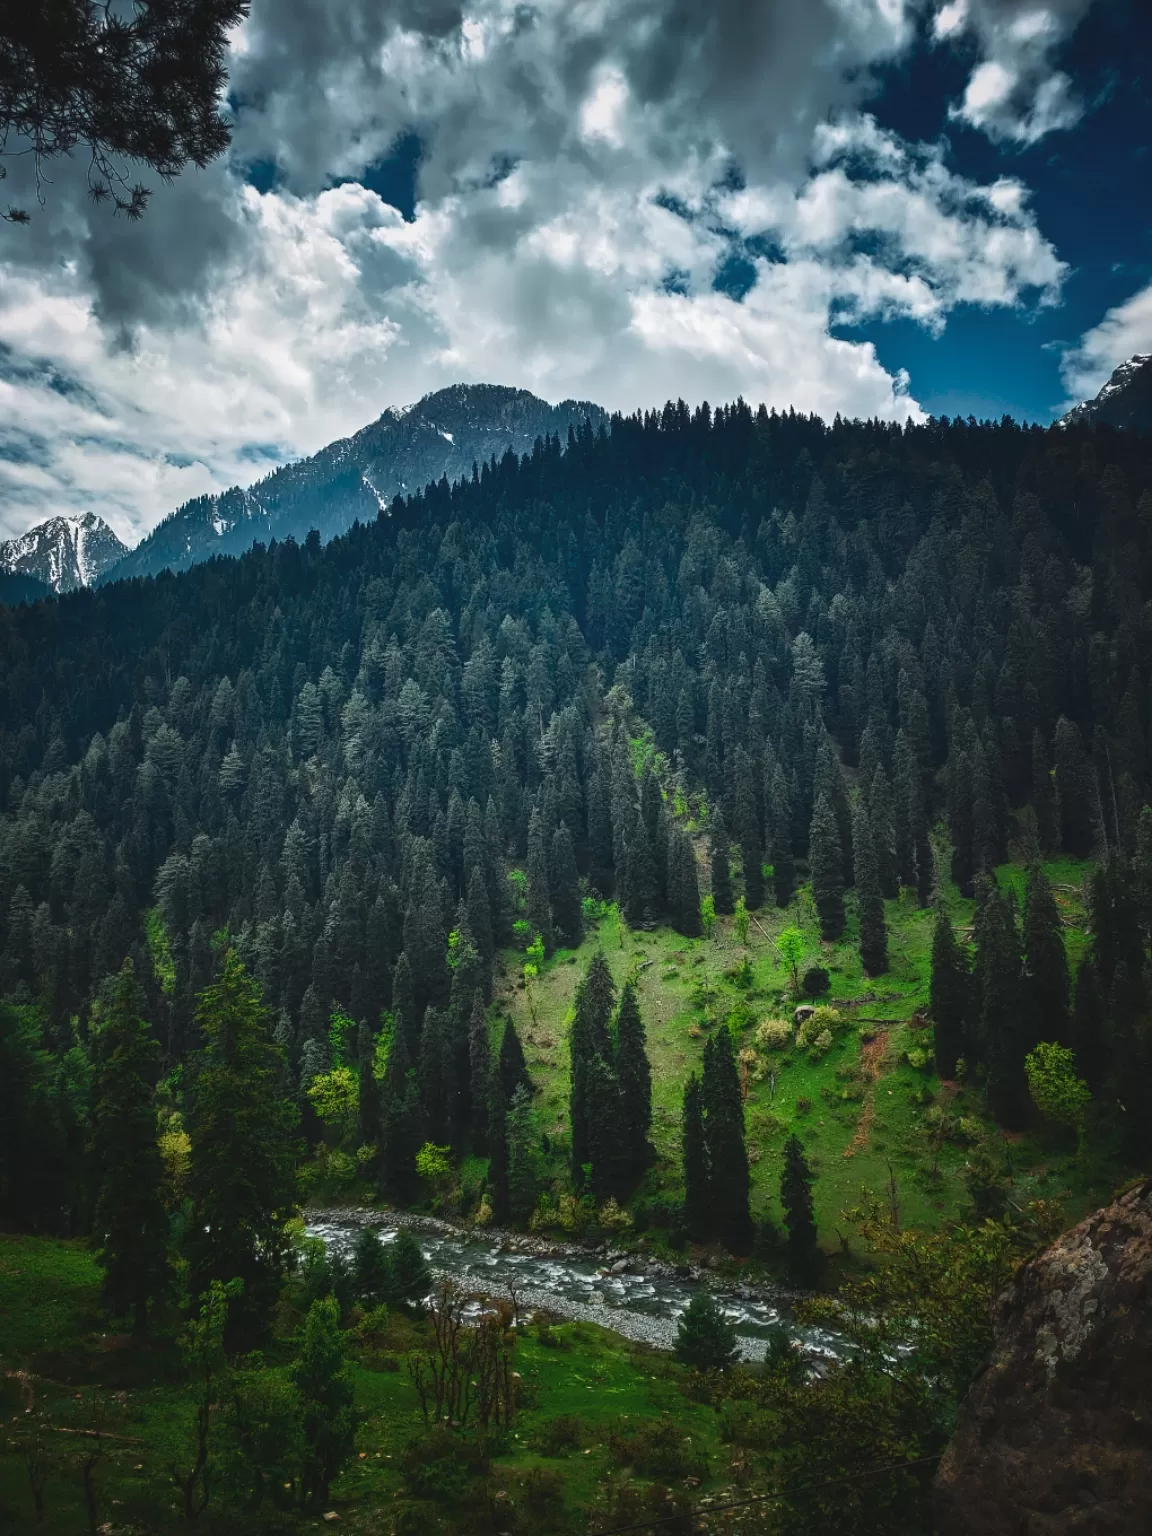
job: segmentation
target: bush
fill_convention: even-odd
[[[559,1457],[580,1448],[584,1442],[584,1426],[579,1416],[572,1414],[563,1414],[546,1421],[539,1426],[533,1440],[534,1447],[542,1456]]]
[[[600,1209],[597,1214],[598,1225],[607,1232],[618,1233],[628,1230],[632,1227],[632,1218],[627,1211],[620,1207],[615,1197],[610,1197]]]
[[[817,1048],[823,1053],[830,1047],[833,1038],[845,1028],[845,1021],[842,1015],[833,1008],[822,1005],[815,1008],[809,1017],[802,1022],[797,1030],[796,1043],[803,1049],[808,1049],[814,1045],[821,1036],[827,1034],[828,1038],[827,1043]]]
[[[676,1358],[682,1364],[699,1371],[728,1369],[738,1357],[735,1329],[727,1320],[715,1299],[708,1291],[698,1291],[693,1296],[679,1322],[675,1351]]]
[[[809,1055],[817,1057],[824,1056],[833,1044],[833,1037],[831,1031],[826,1028],[819,1032],[809,1045]]]
[[[451,1503],[459,1503],[468,1492],[470,1479],[487,1476],[490,1463],[486,1449],[472,1440],[457,1436],[445,1425],[438,1425],[409,1441],[401,1458],[401,1468],[406,1488],[415,1497]]]
[[[538,1529],[556,1530],[564,1508],[564,1482],[560,1474],[552,1469],[533,1468],[525,1476],[523,1483],[523,1506]]]
[[[761,1024],[756,1033],[757,1044],[762,1048],[770,1051],[786,1049],[793,1043],[793,1027],[787,1020],[780,1018],[771,1018]]]
[[[691,1440],[668,1414],[645,1424],[630,1434],[617,1431],[608,1437],[609,1451],[620,1466],[630,1466],[642,1477],[682,1480],[687,1477],[707,1478],[708,1464],[706,1456],[692,1445]]]
[[[813,999],[824,994],[830,989],[831,981],[830,973],[825,967],[813,966],[806,970],[801,979],[801,993],[806,997]]]
[[[911,1047],[904,1053],[906,1062],[915,1070],[922,1071],[930,1067],[933,1059],[930,1052],[920,1047]]]

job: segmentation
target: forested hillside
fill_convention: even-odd
[[[753,414],[740,404],[714,413],[674,406],[482,466],[469,483],[434,487],[322,549],[314,536],[172,577],[121,584],[0,616],[0,895],[3,989],[36,1008],[45,1047],[62,1061],[83,1040],[95,987],[131,956],[170,1072],[200,1044],[194,1000],[216,974],[213,934],[226,927],[261,989],[298,1086],[332,1068],[331,1016],[351,1021],[347,1061],[366,1061],[384,1021],[403,1037],[420,1086],[421,1137],[466,1148],[474,1121],[468,1037],[474,989],[487,997],[497,947],[577,943],[584,896],[616,900],[628,924],[699,932],[702,894],[719,912],[787,903],[807,879],[826,940],[845,931],[844,891],[856,884],[872,972],[884,969],[882,901],[905,885],[926,905],[935,887],[929,829],[941,820],[960,893],[979,893],[977,978],[951,1023],[937,1021],[939,1065],[982,1073],[993,1112],[1009,1127],[1028,1118],[1023,1057],[1040,1038],[1069,1043],[1094,1091],[1121,1094],[1133,1156],[1147,1149],[1150,1048],[1145,1022],[1150,861],[1148,724],[1152,447],[1115,434],[942,422],[910,429]],[[1092,897],[1093,948],[1078,977],[1074,1009],[1023,963],[1015,906],[986,880],[1022,829],[1037,851],[1100,859]],[[76,1202],[75,1169],[62,1149],[52,1193],[22,1177],[20,1135],[8,1149],[2,1196],[7,1213],[50,1223]],[[4,1115],[50,1133],[33,1101]],[[399,1194],[411,1177],[384,1157],[383,1180]]]
[[[1152,1154],[1150,671],[1152,667],[1152,443],[1105,430],[939,422],[909,429],[752,413],[742,405],[612,420],[432,487],[323,547],[319,536],[0,613],[0,1344],[11,1433],[0,1448],[0,1508],[96,1529],[110,1505],[148,1531],[210,1511],[213,1530],[291,1530],[321,1512],[365,1531],[516,1532],[715,1528],[717,1500],[735,1500],[748,1532],[925,1532],[931,1474],[990,1340],[990,1304],[1024,1253]],[[587,1241],[831,1291],[797,1312],[853,1346],[813,1374],[779,1334],[758,1373],[733,1368],[736,1334],[701,1289],[680,1318],[675,1360],[572,1323],[437,1291],[414,1240],[361,1231],[350,1265],[295,1221],[302,1203],[374,1201]]]

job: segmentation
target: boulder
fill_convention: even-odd
[[[1022,1267],[995,1307],[995,1342],[990,1362],[961,1405],[957,1429],[938,1470],[935,1493],[937,1536],[1097,1536],[1147,1536],[1152,1530],[1152,1180],[1145,1180],[1075,1227]]]

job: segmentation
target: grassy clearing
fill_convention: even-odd
[[[1072,1219],[1109,1192],[1116,1170],[1077,1163],[1068,1147],[1041,1131],[1006,1141],[984,1114],[981,1097],[909,1063],[908,1052],[931,1054],[931,1030],[918,1012],[927,1006],[933,915],[917,908],[911,892],[886,904],[891,968],[880,978],[865,977],[857,950],[858,929],[850,896],[848,930],[838,944],[822,943],[809,891],[802,887],[788,909],[765,908],[752,919],[746,951],[739,943],[731,918],[720,919],[711,939],[686,939],[670,930],[631,931],[612,908],[576,952],[559,950],[526,985],[511,954],[498,986],[494,1014],[513,1014],[539,1094],[542,1127],[558,1146],[553,1171],[561,1171],[568,1129],[568,1032],[575,989],[594,951],[602,946],[618,985],[636,979],[654,1073],[654,1140],[660,1157],[639,1194],[680,1194],[679,1121],[684,1081],[700,1065],[707,1032],[731,1023],[740,1047],[758,1050],[745,1099],[755,1211],[779,1218],[778,1187],[783,1144],[792,1131],[802,1139],[817,1177],[815,1193],[822,1243],[835,1251],[844,1210],[858,1201],[862,1185],[880,1192],[894,1178],[903,1222],[927,1227],[960,1213],[968,1200],[963,1174],[974,1144],[982,1144],[1010,1163],[1021,1201],[1041,1196],[1063,1198]],[[806,940],[805,965],[820,964],[831,973],[830,1003],[850,1022],[829,1052],[817,1061],[796,1048],[771,1053],[756,1046],[756,1026],[767,1019],[794,1015],[788,972],[773,943],[786,926],[799,927]],[[1067,922],[1066,939],[1071,964],[1077,965],[1086,941],[1083,882],[1087,866],[1063,857],[1045,866]],[[927,1113],[933,1105],[947,1106],[969,1129],[956,1140],[939,1141]],[[973,905],[952,888],[944,892],[954,921],[963,929],[971,924]],[[1023,898],[1024,868],[1010,863],[997,874]],[[746,958],[751,972],[741,979],[737,970]]]
[[[107,1347],[98,1305],[98,1274],[84,1246],[63,1240],[2,1237],[0,1255],[0,1530],[37,1530],[64,1536],[87,1529],[81,1465],[92,1439],[80,1432],[98,1425],[109,1438],[95,1474],[99,1516],[119,1533],[165,1532],[184,1528],[169,1470],[188,1455],[191,1410],[188,1398],[171,1376],[168,1347],[137,1351],[125,1339]],[[629,1465],[619,1440],[667,1413],[692,1444],[682,1450],[705,1489],[715,1484],[728,1466],[714,1411],[684,1396],[685,1375],[672,1360],[587,1323],[525,1326],[515,1352],[523,1405],[505,1442],[493,1449],[493,1485],[515,1504],[533,1500],[548,1507],[539,1529],[560,1532],[593,1509],[606,1513],[605,1488],[628,1477],[654,1480]],[[328,1507],[340,1514],[341,1528],[363,1533],[391,1530],[394,1512],[405,1507],[411,1530],[435,1532],[448,1505],[406,1475],[406,1448],[423,1430],[416,1393],[402,1361],[403,1352],[427,1344],[426,1323],[396,1318],[380,1353],[359,1352],[354,1363],[356,1406],[362,1417],[355,1460],[334,1486]],[[312,1530],[321,1526],[316,1514],[242,1507],[238,1476],[221,1440],[214,1498],[198,1525],[214,1533]],[[35,1526],[27,1467],[29,1404],[49,1425],[40,1438],[48,1459],[44,1523]],[[283,1372],[287,1338],[270,1350],[264,1369]]]

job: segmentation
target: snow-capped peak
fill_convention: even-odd
[[[82,514],[63,514],[52,518],[15,538],[0,544],[0,568],[33,577],[59,593],[90,585],[127,553],[127,547],[103,520],[90,511]]]

